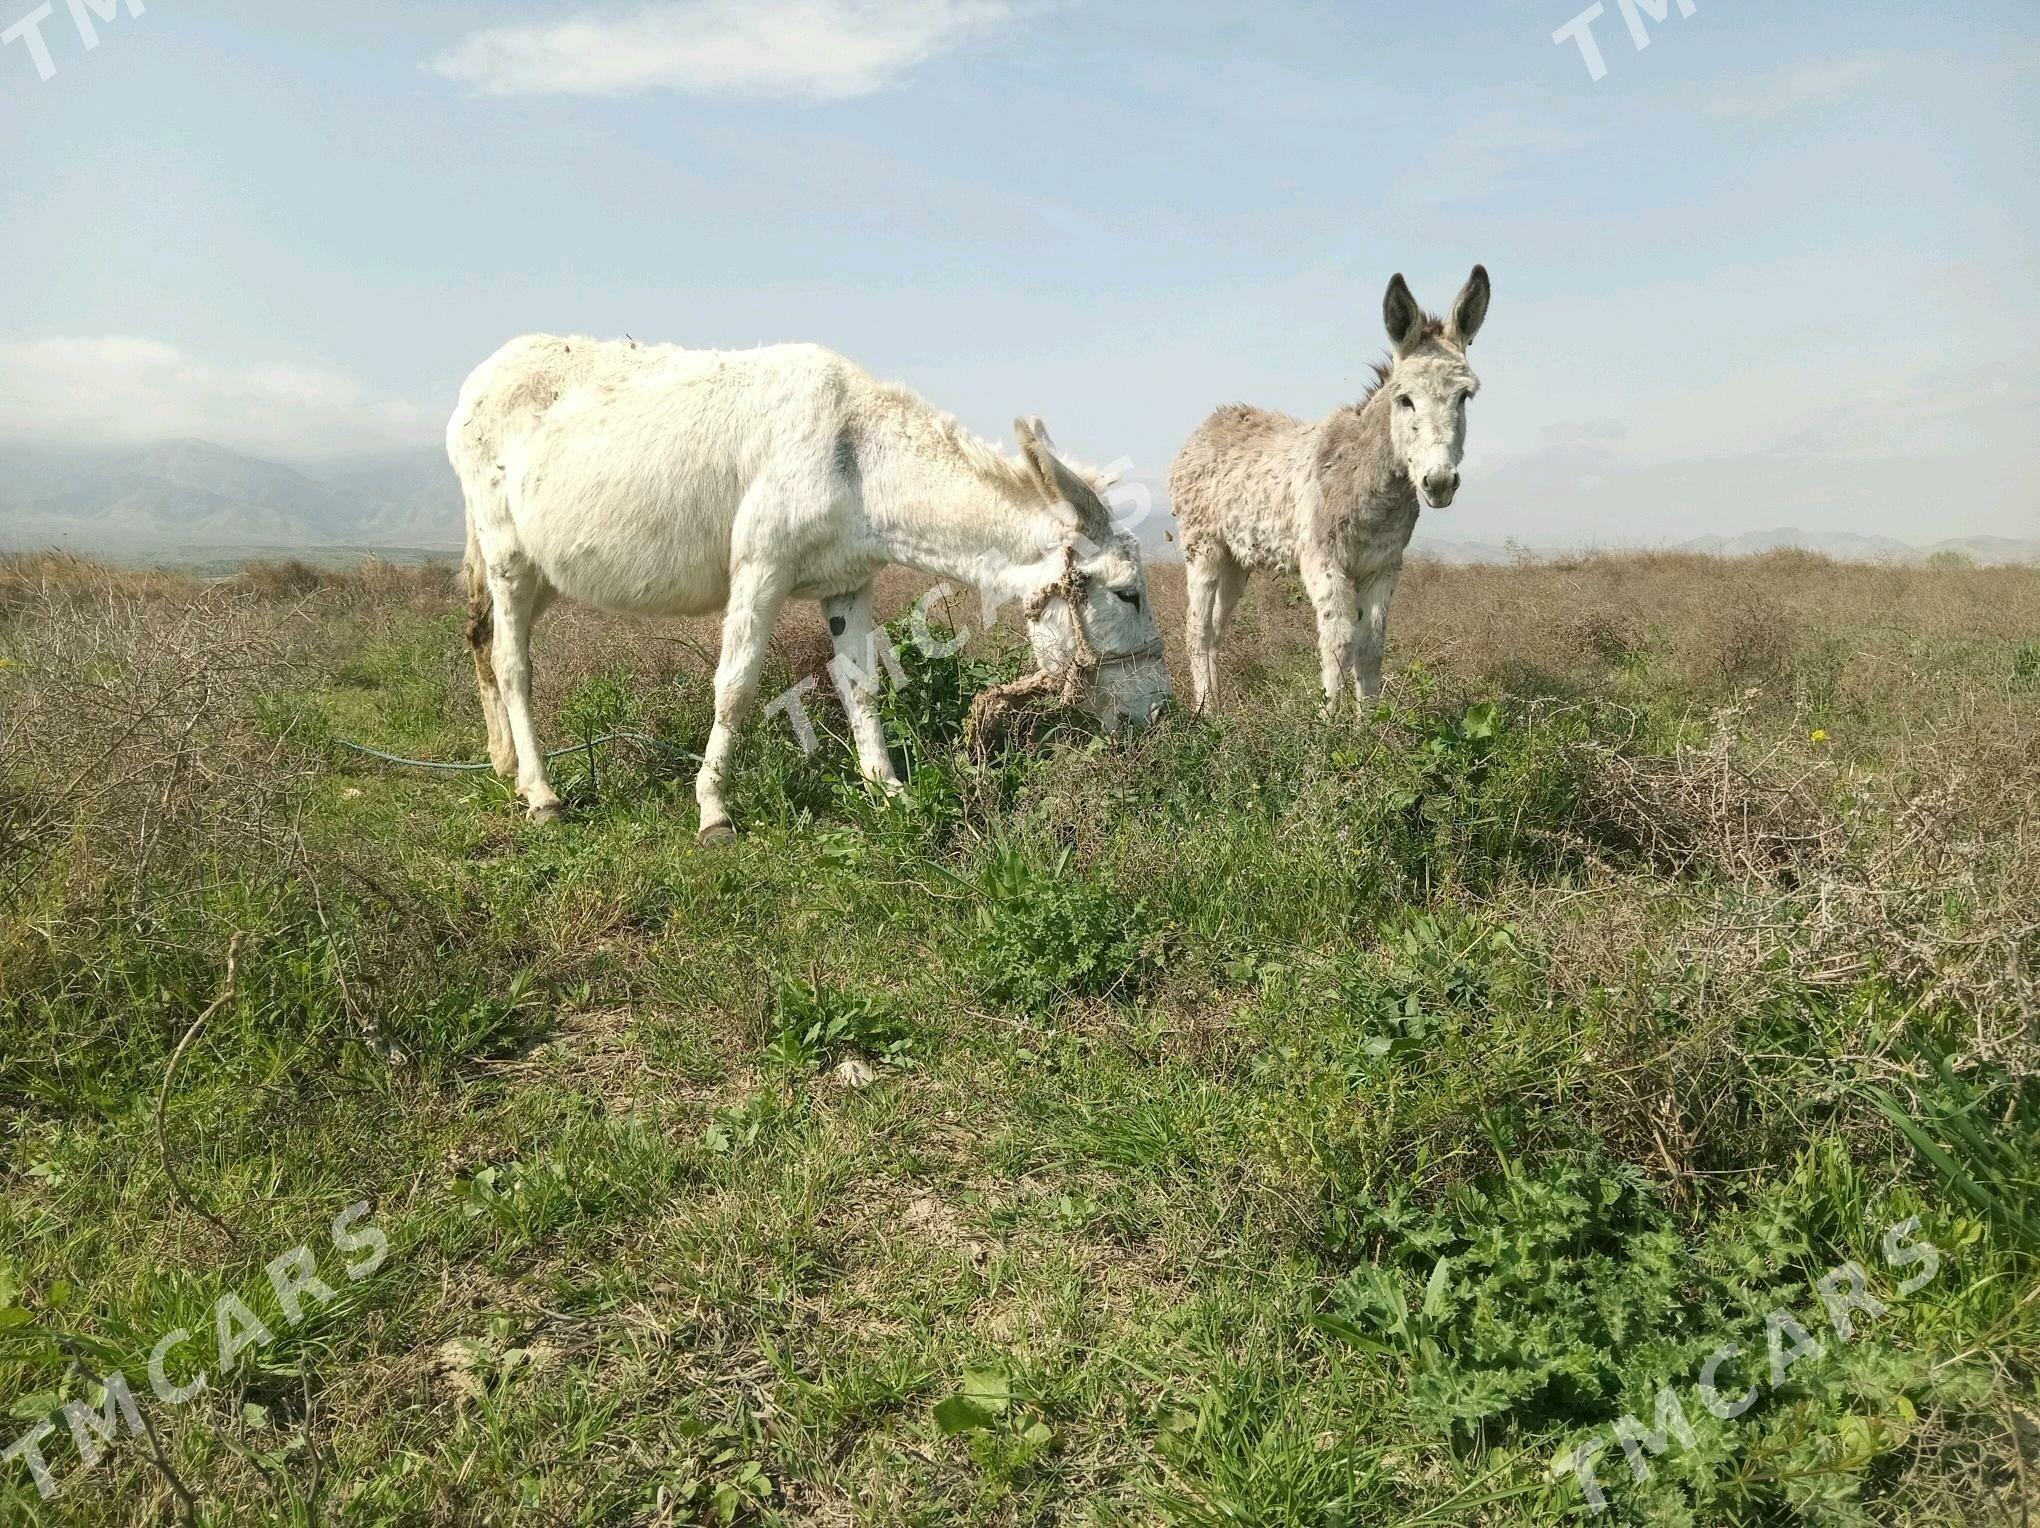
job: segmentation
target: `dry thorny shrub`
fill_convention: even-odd
[[[1935,782],[1894,799],[1854,803],[1847,819],[1859,849],[1845,871],[1823,886],[1813,945],[1830,980],[1856,979],[1875,970],[1909,993],[1922,1009],[1953,1007],[1973,1022],[1972,1054],[2029,1076],[2040,1067],[2040,847],[2033,836],[2040,817],[2040,770],[2030,755],[1996,758],[1973,750],[1960,759],[1946,754]],[[1979,804],[1988,801],[2000,809],[1980,814]]]
[[[1580,772],[1574,826],[1590,844],[1638,858],[1662,874],[1680,876],[1702,866],[1743,880],[1793,880],[1803,866],[1819,863],[1835,850],[1811,767],[1783,768],[1781,747],[1762,760],[1746,761],[1741,755],[1735,708],[1717,712],[1706,744],[1665,757],[1647,754],[1615,742],[1579,744]]]
[[[1583,743],[1573,822],[1578,844],[1611,868],[1639,861],[1657,873],[1652,896],[1678,898],[1682,909],[1661,959],[1724,974],[1752,994],[1773,977],[1788,987],[1841,993],[1880,978],[1922,1011],[1953,1011],[1971,1027],[1969,1058],[2040,1073],[2040,860],[2033,827],[2040,818],[2040,766],[2014,737],[1995,747],[1972,734],[1919,742],[1912,770],[1893,778],[1856,780],[1815,754],[1780,743],[1752,758],[1732,706],[1716,713],[1708,741],[1665,757],[1606,742]]]
[[[263,600],[289,602],[315,593],[345,601],[369,606],[423,601],[442,606],[454,602],[460,594],[456,570],[451,564],[439,561],[402,565],[373,555],[353,566],[338,569],[313,565],[299,559],[248,562],[239,570],[232,583],[241,590]]]
[[[264,700],[285,685],[295,669],[284,628],[289,614],[226,585],[200,586],[62,564],[38,582],[16,564],[4,588],[10,665],[16,672],[0,722],[0,877],[17,882],[39,847],[89,833],[106,865],[120,867],[138,891],[167,846],[278,846],[289,842],[290,806],[301,784],[319,770],[318,754],[286,726],[263,728]]]

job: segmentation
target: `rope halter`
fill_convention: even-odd
[[[1005,734],[1015,712],[1052,696],[1054,705],[1075,709],[1100,671],[1110,665],[1147,660],[1162,661],[1165,651],[1159,638],[1126,652],[1101,655],[1089,633],[1085,612],[1090,577],[1078,567],[1075,545],[1066,547],[1063,574],[1034,593],[1021,607],[1028,622],[1039,622],[1049,605],[1060,598],[1071,612],[1072,642],[1070,657],[1059,667],[1042,669],[1010,683],[985,689],[974,701],[965,734],[973,754],[983,757]]]
[[[1060,681],[1060,704],[1073,707],[1098,672],[1107,665],[1164,658],[1164,646],[1159,638],[1130,651],[1101,656],[1091,638],[1085,615],[1089,576],[1078,567],[1075,545],[1065,546],[1065,565],[1062,575],[1036,592],[1022,607],[1029,622],[1038,622],[1050,604],[1060,597],[1072,615],[1072,654],[1059,672],[1046,670],[1042,673]]]

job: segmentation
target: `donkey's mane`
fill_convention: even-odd
[[[1437,315],[1420,311],[1418,332],[1410,344],[1412,349],[1434,340],[1441,339],[1445,332],[1445,320]],[[1392,374],[1397,358],[1392,354],[1382,360],[1373,363],[1374,381],[1360,399],[1362,405],[1371,400],[1386,383]]]
[[[1024,462],[1010,457],[966,427],[953,415],[934,406],[903,383],[873,380],[877,393],[896,408],[901,418],[911,420],[926,429],[936,442],[954,451],[971,470],[991,479],[1031,493],[1036,489],[1035,481]]]

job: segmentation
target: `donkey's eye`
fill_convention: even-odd
[[[1141,603],[1141,596],[1136,592],[1121,590],[1114,590],[1115,595],[1122,601],[1139,610]]]
[[[1400,396],[1398,400],[1401,407],[1405,409],[1414,410],[1416,406],[1414,398],[1410,395],[1405,394]]]

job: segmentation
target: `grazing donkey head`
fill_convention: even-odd
[[[1058,456],[1041,420],[1016,419],[1015,429],[1022,457],[1046,504],[1068,530],[1062,578],[1047,585],[1027,606],[1028,634],[1037,662],[1044,671],[1063,670],[1077,677],[1081,687],[1072,699],[1110,731],[1145,728],[1172,692],[1159,629],[1150,605],[1138,540],[1115,526],[1101,491],[1111,485],[1076,470]]]
[[[1392,278],[1384,302],[1384,321],[1393,346],[1393,359],[1381,369],[1380,389],[1389,396],[1391,437],[1395,457],[1430,508],[1447,508],[1457,494],[1465,442],[1467,405],[1480,386],[1466,362],[1466,351],[1485,320],[1490,298],[1490,281],[1484,266],[1476,265],[1445,320],[1427,314],[1420,308],[1400,272]]]

